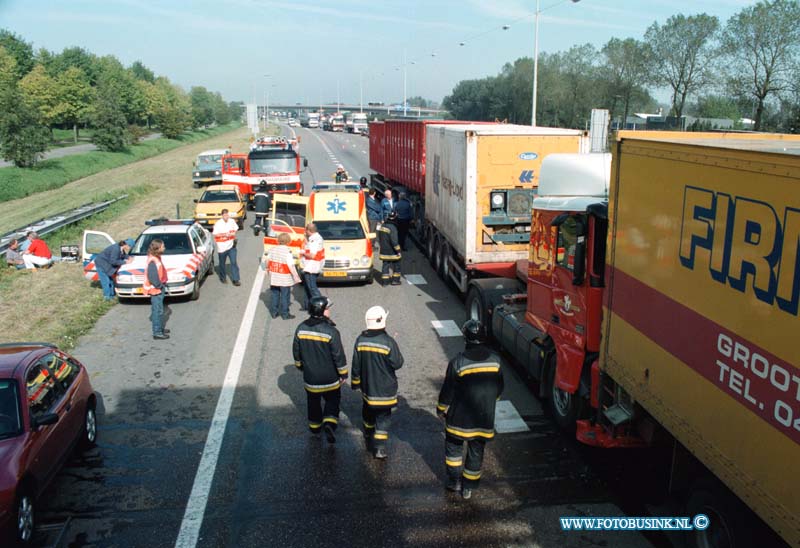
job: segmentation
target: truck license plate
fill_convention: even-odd
[[[327,271],[323,273],[324,277],[345,277],[347,276],[347,272],[341,271]]]

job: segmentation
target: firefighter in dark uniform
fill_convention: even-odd
[[[388,215],[386,221],[381,224],[377,229],[378,240],[379,244],[379,257],[382,262],[381,285],[387,285],[391,279],[391,285],[400,285],[401,269],[401,261],[402,257],[398,229],[396,224],[397,220],[397,214],[393,209]]]
[[[437,406],[437,415],[445,419],[446,440],[445,445],[445,459],[447,474],[446,488],[451,491],[461,491],[463,499],[470,499],[472,491],[478,487],[486,441],[494,437],[495,404],[503,390],[503,380],[499,356],[485,345],[485,337],[483,327],[479,321],[470,318],[462,327],[466,342],[465,350],[454,357],[448,364],[444,383],[441,389]],[[463,454],[466,442],[466,460]]]
[[[271,197],[268,191],[268,187],[266,182],[262,180],[259,185],[253,199],[256,219],[253,228],[254,234],[257,236],[260,230],[265,228],[265,219],[269,214],[271,206]]]
[[[310,317],[298,326],[293,341],[293,353],[296,367],[302,370],[307,399],[309,427],[312,433],[317,434],[323,429],[329,443],[335,443],[335,433],[338,423],[341,394],[340,388],[347,378],[346,359],[339,332],[330,318],[330,307],[332,303],[324,296],[312,297],[308,306]],[[324,410],[321,404],[324,399]]]
[[[395,340],[385,332],[387,313],[381,306],[373,306],[366,313],[365,317],[367,329],[360,334],[355,343],[352,364],[352,388],[362,390],[362,414],[367,450],[372,451],[375,458],[384,460],[387,456],[386,447],[388,440],[392,408],[398,404],[397,391],[398,386],[395,372],[403,366],[404,359]]]

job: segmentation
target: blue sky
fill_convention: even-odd
[[[359,81],[363,86],[365,102],[375,100],[394,102],[402,99],[404,50],[406,58],[408,96],[419,95],[439,101],[459,80],[496,74],[505,62],[533,54],[535,0],[274,0],[0,0],[0,26],[15,32],[37,47],[58,51],[74,44],[97,54],[113,54],[126,64],[138,60],[182,86],[201,85],[223,94],[228,100],[264,101],[264,93],[269,85],[270,102],[336,102],[338,87],[342,102],[359,101]],[[587,42],[599,47],[613,37],[642,37],[648,25],[677,13],[689,15],[704,12],[718,16],[722,22],[754,1],[749,0],[600,0],[541,0],[539,50],[554,52]]]

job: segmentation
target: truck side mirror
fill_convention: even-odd
[[[576,217],[576,233],[577,239],[575,249],[573,276],[572,284],[577,286],[582,285],[585,279],[586,267],[586,225],[583,219]]]
[[[303,160],[303,165],[304,167],[308,167],[308,160],[309,159],[305,158]]]

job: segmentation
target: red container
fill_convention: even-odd
[[[383,122],[370,122],[370,168],[392,183],[402,185],[415,192],[423,195],[425,190],[426,138],[426,126],[432,124],[463,124],[476,122],[433,120],[387,120]]]

